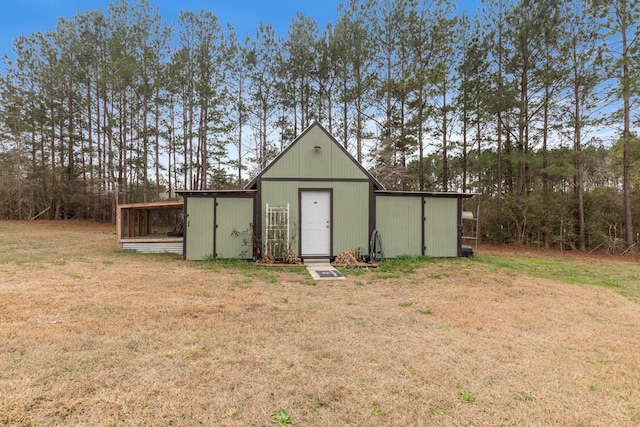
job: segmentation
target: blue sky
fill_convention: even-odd
[[[246,34],[254,34],[260,22],[272,22],[278,33],[284,36],[290,23],[298,10],[315,19],[322,30],[327,22],[334,22],[338,16],[337,9],[341,0],[173,0],[149,0],[153,7],[157,7],[167,23],[175,23],[180,10],[189,10],[198,11],[204,9],[211,10],[223,24],[232,23],[239,40],[243,40]],[[0,55],[9,54],[12,49],[12,40],[21,34],[29,34],[39,31],[43,32],[55,28],[58,17],[71,17],[79,12],[95,9],[106,10],[110,1],[106,0],[0,0]]]
[[[322,30],[327,23],[336,21],[338,14],[337,9],[342,0],[150,0],[151,5],[159,9],[166,22],[171,23],[176,22],[180,10],[188,10],[199,11],[203,9],[211,10],[223,24],[229,23],[233,25],[239,40],[243,40],[246,34],[253,35],[261,22],[273,24],[279,34],[285,36],[290,23],[298,11],[315,19]],[[11,53],[13,39],[21,34],[29,34],[39,31],[43,32],[55,28],[58,17],[71,17],[79,12],[95,9],[106,10],[111,0],[0,0],[0,56]],[[480,2],[476,0],[458,0],[459,7],[474,10]]]

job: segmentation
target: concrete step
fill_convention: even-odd
[[[345,277],[336,269],[331,265],[329,259],[304,259],[304,264],[309,273],[314,280],[345,280]]]
[[[305,265],[314,264],[330,264],[330,259],[328,258],[324,259],[322,258],[314,259],[316,258],[312,259],[306,258],[308,259],[304,259],[303,262]]]

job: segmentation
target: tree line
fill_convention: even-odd
[[[92,10],[59,20],[55,29],[16,37],[13,55],[4,57],[4,70],[0,76],[0,218],[81,218],[112,222],[116,204],[153,201],[174,197],[174,190],[240,188],[315,120],[321,123],[390,190],[481,192],[482,196],[482,240],[620,252],[637,249],[638,237],[632,220],[640,215],[640,144],[638,137],[640,4],[630,0],[487,0],[474,14],[459,10],[451,0],[349,0],[339,6],[337,20],[322,28],[310,17],[298,12],[285,35],[277,34],[272,24],[262,23],[253,34],[240,41],[231,25],[223,25],[212,11],[182,11],[175,23],[167,24],[147,0],[117,0],[103,10]]]

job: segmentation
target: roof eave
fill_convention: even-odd
[[[384,190],[384,186],[351,155],[335,138],[324,126],[317,121],[316,121],[310,125],[298,136],[266,166],[261,170],[257,176],[242,188],[247,190],[252,189],[257,189],[257,183],[262,176],[286,153],[315,126],[318,126],[331,140],[337,146],[355,163],[373,184],[376,190]]]

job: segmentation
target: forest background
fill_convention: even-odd
[[[631,0],[487,0],[473,14],[458,10],[456,3],[448,0],[394,0],[348,1],[340,5],[336,20],[322,28],[310,17],[298,12],[283,36],[269,23],[260,24],[253,35],[240,40],[231,25],[221,23],[213,11],[181,11],[176,22],[168,23],[147,0],[116,0],[103,10],[81,12],[71,18],[60,18],[55,28],[17,37],[0,73],[0,219],[73,218],[113,221],[116,204],[172,199],[176,189],[239,189],[315,120],[324,125],[344,147],[390,190],[475,192],[482,194],[481,237],[483,241],[623,253],[637,251],[640,238],[632,219],[640,217],[640,152],[638,103],[640,91],[640,4]]]

